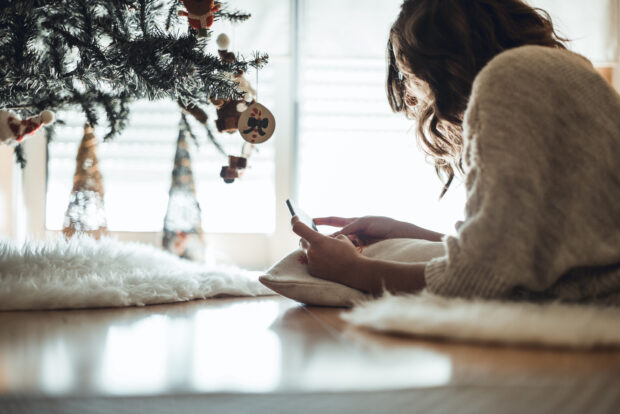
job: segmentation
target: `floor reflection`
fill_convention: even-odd
[[[0,313],[0,394],[19,392],[52,395],[100,394],[109,395],[139,395],[215,391],[267,392],[278,388],[280,383],[280,343],[277,334],[268,329],[283,310],[296,304],[259,298],[250,300],[226,299],[137,308],[70,311],[24,312]]]
[[[281,347],[278,335],[268,329],[280,312],[280,308],[276,302],[253,302],[233,305],[224,309],[202,309],[194,316],[193,366],[191,371],[193,386],[199,391],[226,391],[265,392],[277,390],[280,384],[280,375]]]
[[[448,356],[422,348],[402,345],[388,349],[379,342],[373,342],[362,332],[342,334],[338,329],[321,322],[315,315],[317,308],[296,307],[288,310],[272,329],[276,330],[282,342],[283,389],[291,390],[302,389],[314,391],[375,391],[415,387],[427,387],[444,385],[450,382],[452,373],[451,361]],[[315,332],[299,329],[300,326],[311,327]],[[319,341],[316,333],[321,331],[326,333]]]
[[[562,385],[566,378],[598,379],[615,378],[620,368],[620,351],[579,352],[566,350],[489,347],[382,335],[348,326],[338,316],[340,310],[304,307],[284,298],[270,298],[221,299],[139,308],[34,312],[0,312],[0,394],[85,395],[118,395],[187,394],[217,392],[307,392],[376,391],[450,385]]]
[[[154,315],[130,324],[124,324],[120,326],[112,326],[108,329],[105,341],[102,348],[101,369],[97,376],[100,388],[108,393],[119,394],[137,394],[162,392],[169,387],[169,367],[168,360],[184,350],[174,348],[175,344],[170,342],[171,326],[175,322],[162,315]],[[181,333],[181,337],[188,335],[188,330],[184,329]]]

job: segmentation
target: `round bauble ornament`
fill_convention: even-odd
[[[230,45],[230,40],[228,36],[224,33],[222,33],[217,37],[216,42],[218,46],[218,50],[227,50]]]
[[[238,129],[241,135],[244,140],[253,144],[263,143],[273,135],[275,128],[275,119],[272,113],[264,106],[255,102],[248,106],[248,107],[241,115],[238,122]]]

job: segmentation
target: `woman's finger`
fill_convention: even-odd
[[[302,238],[302,239],[299,240],[299,247],[305,251],[309,248],[310,245],[309,244],[306,240]]]
[[[357,218],[345,218],[339,217],[332,216],[328,217],[324,217],[314,218],[315,223],[318,225],[324,225],[336,227],[343,227],[357,220]]]
[[[361,233],[365,230],[366,224],[361,220],[356,220],[351,223],[345,226],[340,230],[335,233],[334,234],[334,235],[338,235],[342,234],[345,235],[352,234]]]
[[[298,220],[292,220],[293,225],[292,228],[293,232],[295,233],[307,242],[311,244],[317,242],[326,236],[323,235],[315,231],[297,219]]]
[[[351,244],[354,245],[355,245],[352,240],[348,237],[344,235],[340,234],[341,235],[336,236],[336,239],[346,241]]]

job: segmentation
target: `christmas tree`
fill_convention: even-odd
[[[204,245],[201,218],[201,210],[196,197],[190,155],[188,147],[189,126],[184,114],[179,124],[179,133],[176,151],[167,211],[164,222],[163,247],[181,257],[201,261],[204,257]]]
[[[74,183],[65,217],[63,234],[68,238],[77,233],[86,233],[98,239],[106,232],[106,219],[104,210],[102,177],[99,168],[96,154],[97,142],[93,128],[87,123],[84,128],[84,135],[78,150],[76,161],[76,169],[74,177]]]
[[[99,123],[100,113],[104,111],[108,126],[104,140],[113,137],[123,129],[129,116],[129,102],[141,98],[155,99],[166,98],[179,100],[185,105],[209,104],[209,98],[236,99],[242,96],[232,75],[245,71],[250,67],[261,67],[266,61],[266,56],[257,54],[250,60],[225,61],[204,51],[210,38],[210,26],[219,20],[242,21],[251,16],[228,9],[227,4],[206,0],[78,0],[3,0],[0,6],[0,108],[18,112],[22,117],[38,114],[42,111],[73,107],[81,110],[92,127]],[[19,161],[23,154],[19,145],[15,152]]]

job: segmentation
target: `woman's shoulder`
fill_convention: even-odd
[[[495,95],[500,94],[514,90],[533,89],[539,92],[553,88],[555,90],[577,84],[583,83],[584,79],[591,79],[599,76],[589,60],[582,56],[564,49],[540,46],[528,45],[507,50],[499,54],[489,61],[476,77],[473,87],[473,94],[481,98],[488,93]]]
[[[492,58],[475,78],[469,103],[470,109],[475,106],[485,107],[489,110],[508,105],[516,109],[519,105],[554,106],[563,103],[558,101],[595,101],[598,96],[609,92],[610,86],[598,73],[587,58],[567,50],[549,47],[528,45],[507,50]]]
[[[543,69],[549,65],[553,66],[558,65],[578,66],[584,68],[592,69],[593,67],[590,61],[585,57],[567,49],[536,45],[527,45],[509,49],[500,53],[490,60],[483,70],[490,71],[496,68],[514,65],[532,67],[532,65]]]

